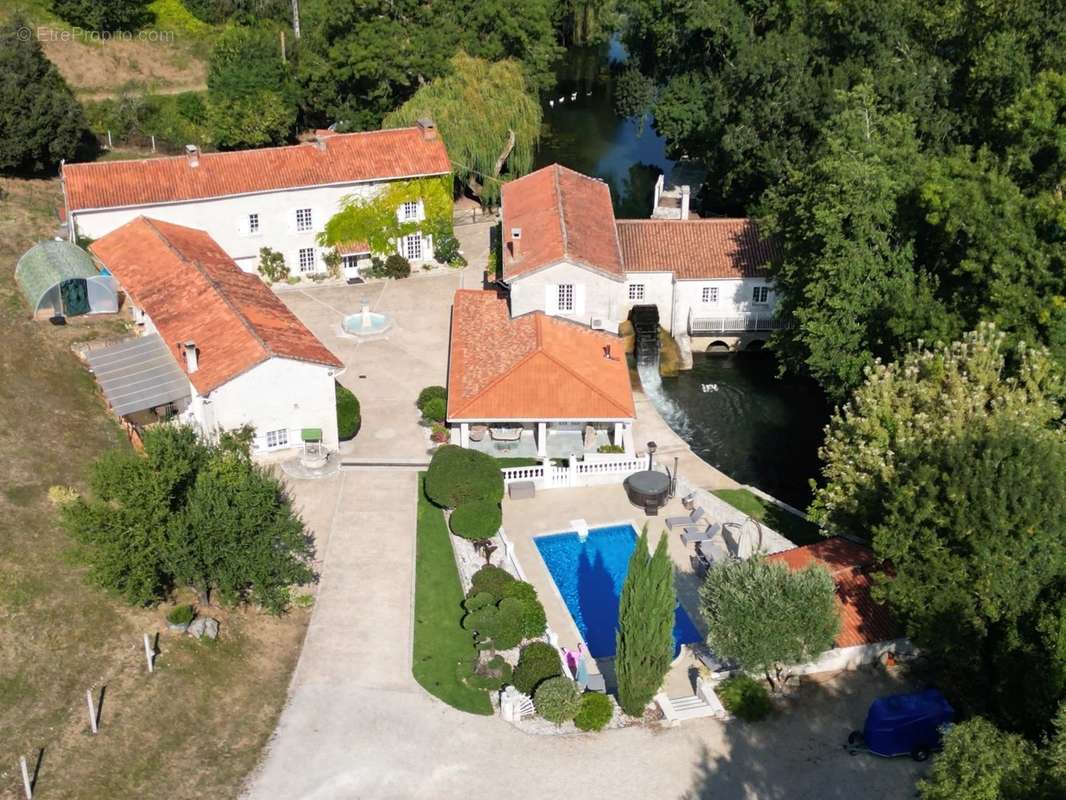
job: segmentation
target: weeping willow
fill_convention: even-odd
[[[498,201],[501,175],[517,177],[530,171],[540,130],[542,111],[536,96],[530,89],[523,68],[518,62],[510,60],[490,62],[459,52],[451,61],[451,72],[422,86],[410,100],[384,118],[383,128],[411,125],[419,118],[427,117],[433,120],[448,149],[456,178],[467,185],[484,203],[491,204]]]

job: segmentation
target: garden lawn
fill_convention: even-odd
[[[811,544],[824,540],[825,536],[819,532],[818,527],[802,518],[763,499],[745,489],[724,489],[712,492],[718,497],[732,506],[783,535],[797,545]]]
[[[489,715],[493,712],[488,692],[467,687],[457,675],[460,661],[476,654],[471,634],[460,627],[463,593],[443,512],[426,498],[423,489],[425,473],[420,476],[418,498],[415,609],[413,653],[413,675],[420,685],[433,695],[459,710],[477,714]]]

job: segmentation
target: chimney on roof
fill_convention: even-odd
[[[185,144],[185,153],[187,161],[190,167],[198,167],[199,163],[200,150],[198,146],[194,144]]]
[[[420,131],[424,140],[429,141],[437,140],[437,130],[435,124],[431,118],[421,118],[416,121],[416,125]]]
[[[680,220],[686,220],[689,218],[690,194],[690,185],[683,185],[681,188],[681,199]]]
[[[185,360],[186,370],[189,374],[195,373],[198,369],[198,353],[196,345],[194,341],[188,341],[181,344]]]
[[[521,256],[521,228],[515,226],[511,231],[511,246],[512,258],[515,260],[519,260]]]

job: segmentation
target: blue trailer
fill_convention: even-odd
[[[954,721],[954,709],[937,689],[929,689],[922,691],[879,698],[870,705],[863,731],[853,731],[849,736],[846,748],[851,755],[867,752],[884,757],[892,757],[909,755],[917,761],[925,761],[932,752],[940,748],[942,727]]]

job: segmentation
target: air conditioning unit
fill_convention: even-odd
[[[591,318],[591,327],[594,329],[604,329],[605,323],[602,318]]]

